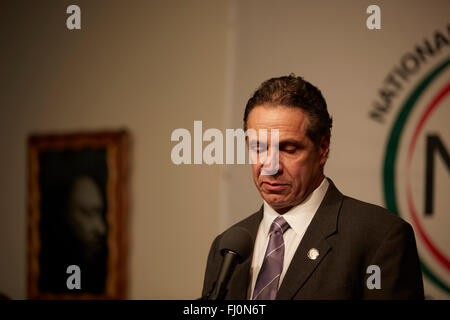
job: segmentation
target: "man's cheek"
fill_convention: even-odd
[[[260,170],[261,166],[257,164],[252,164],[252,172],[254,177],[257,178],[258,178],[260,174]]]

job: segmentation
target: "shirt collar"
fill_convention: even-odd
[[[327,178],[324,178],[321,184],[301,203],[282,215],[296,234],[301,236],[305,231],[322,201],[328,188],[329,184]],[[270,227],[274,219],[280,216],[264,199],[264,213],[262,223],[262,230],[264,235],[269,235]]]

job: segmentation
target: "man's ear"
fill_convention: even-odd
[[[330,142],[330,138],[329,136],[326,136],[322,137],[319,144],[320,162],[321,165],[325,165],[326,161],[328,157],[329,151]]]

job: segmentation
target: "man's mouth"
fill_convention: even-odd
[[[275,192],[277,191],[281,191],[285,189],[288,185],[286,184],[277,183],[267,182],[262,182],[261,187],[266,190],[269,191]]]

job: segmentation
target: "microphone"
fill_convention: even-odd
[[[227,292],[227,286],[233,272],[237,264],[246,260],[249,256],[252,250],[252,238],[246,229],[240,227],[236,227],[227,231],[222,237],[219,244],[220,252],[223,257],[222,264],[216,281],[214,285],[213,289],[207,297],[207,300],[224,300]]]

